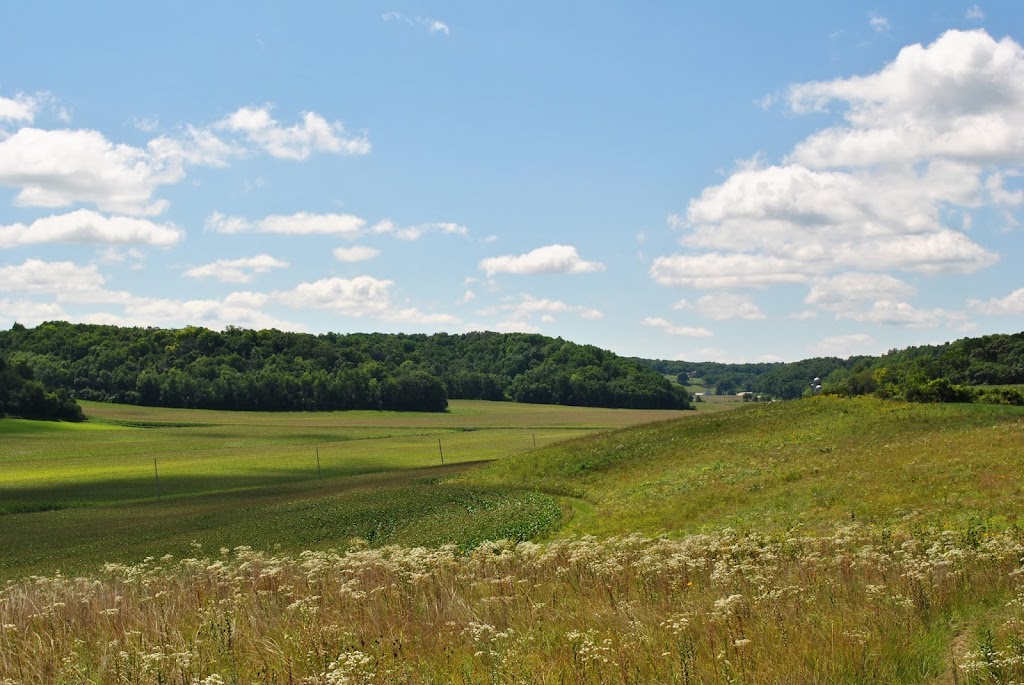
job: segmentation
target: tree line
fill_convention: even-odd
[[[152,406],[267,411],[370,409],[418,411],[445,411],[448,399],[474,399],[620,408],[691,408],[689,394],[648,367],[595,347],[534,334],[469,333],[465,334],[309,334],[230,327],[220,332],[200,327],[169,329],[47,322],[31,329],[17,324],[0,334],[0,357],[27,371],[44,387],[64,389],[71,398]]]
[[[658,360],[636,360],[663,374],[677,377],[678,383],[685,384],[693,377],[720,394],[731,394],[744,391],[779,399],[793,399],[809,394],[812,378],[823,378],[823,392],[847,396],[871,394],[881,397],[923,402],[967,402],[976,401],[1009,404],[1024,404],[1024,396],[1018,388],[992,387],[1024,384],[1024,332],[1013,334],[996,334],[959,340],[939,345],[915,346],[900,350],[892,350],[881,356],[856,356],[845,359],[830,357],[815,358],[789,363],[732,364]]]

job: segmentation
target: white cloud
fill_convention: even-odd
[[[267,295],[253,292],[236,292],[228,295],[223,299],[181,300],[158,298],[135,298],[125,305],[123,314],[104,312],[84,316],[84,322],[125,326],[171,326],[196,325],[220,330],[228,325],[257,329],[273,328],[291,331],[305,331],[305,326],[299,323],[278,319],[262,310],[271,301]]]
[[[965,11],[965,18],[974,21],[983,21],[985,18],[985,14],[981,7],[977,4],[975,4]]]
[[[100,262],[115,263],[139,263],[145,259],[145,253],[142,249],[135,248],[121,249],[115,246],[110,246],[97,250],[97,256]]]
[[[446,37],[450,35],[450,30],[447,24],[434,18],[419,16],[412,17],[396,11],[389,11],[382,14],[381,19],[386,22],[397,21],[410,25],[419,26],[425,29],[430,33],[442,34]]]
[[[538,298],[528,294],[521,294],[518,300],[510,299],[500,305],[484,309],[477,313],[484,315],[490,315],[500,312],[507,313],[512,320],[525,322],[535,316],[539,316],[543,322],[548,323],[554,320],[551,314],[565,313],[574,314],[586,320],[598,320],[604,317],[603,311],[581,305],[571,305],[563,301],[546,298]]]
[[[43,243],[139,244],[165,247],[177,244],[184,237],[184,232],[170,223],[159,224],[143,219],[119,216],[107,217],[90,210],[81,209],[70,213],[37,219],[29,225],[19,223],[0,227],[0,248],[8,248],[23,245]]]
[[[37,99],[33,97],[22,94],[18,94],[13,98],[0,97],[0,121],[5,121],[24,122],[31,123],[39,106]]]
[[[354,238],[362,235],[366,221],[354,215],[344,214],[316,214],[301,212],[290,215],[272,215],[255,222],[239,217],[226,216],[218,212],[213,212],[208,218],[205,225],[208,230],[223,233],[257,232],[290,235],[338,235],[348,238]]]
[[[228,234],[233,234],[245,232],[253,228],[252,224],[244,218],[227,216],[217,211],[213,211],[206,220],[204,225],[205,229],[214,232]]]
[[[115,145],[95,130],[45,130],[34,128],[22,128],[4,140],[0,140],[0,184],[20,187],[14,203],[22,206],[61,207],[77,202],[93,203],[102,210],[133,215],[161,213],[167,206],[166,200],[153,201],[152,196],[159,185],[179,182],[185,174],[180,166],[154,156],[145,150],[126,145]]]
[[[327,309],[351,316],[380,316],[391,309],[390,294],[394,284],[388,280],[381,280],[368,276],[359,276],[351,279],[331,278],[301,283],[293,290],[278,294],[277,299],[286,304],[298,308]]]
[[[178,169],[183,169],[185,164],[196,166],[225,167],[230,159],[244,155],[246,149],[240,144],[233,141],[225,141],[208,129],[189,125],[183,128],[181,137],[160,136],[149,141],[147,149],[154,159],[161,160],[169,166]]]
[[[700,197],[690,202],[683,242],[688,247],[741,252],[756,251],[788,260],[798,271],[810,274],[843,269],[892,268],[928,272],[971,272],[992,265],[998,257],[969,239],[964,233],[942,225],[942,209],[951,203],[974,206],[980,202],[981,187],[976,171],[955,163],[935,161],[916,171],[850,173],[812,170],[799,165],[761,168],[749,165],[734,173],[724,184],[705,189]]]
[[[846,318],[857,321],[865,321],[888,326],[925,327],[937,327],[943,325],[956,325],[963,326],[967,324],[967,318],[964,314],[956,312],[949,312],[940,308],[930,309],[917,309],[906,302],[886,301],[876,301],[870,310],[863,312],[848,311],[841,314],[839,318]]]
[[[796,147],[791,160],[816,168],[913,161],[934,156],[976,163],[1022,160],[1024,151],[1024,49],[1010,37],[996,41],[984,31],[948,31],[927,47],[917,44],[902,48],[895,60],[880,71],[867,76],[799,84],[790,87],[789,102],[795,112],[822,111],[832,102],[844,103],[847,126],[831,127],[814,135]]]
[[[859,354],[868,354],[872,353],[875,342],[869,335],[861,333],[826,337],[808,347],[808,351],[814,356],[831,356],[845,358]]]
[[[350,136],[340,122],[329,122],[322,116],[313,112],[304,113],[301,123],[290,126],[283,126],[271,116],[269,107],[242,107],[215,124],[213,128],[241,134],[250,142],[258,146],[274,157],[295,160],[305,160],[314,152],[327,152],[339,154],[361,155],[370,153],[371,145],[366,136]]]
[[[522,320],[509,320],[499,322],[493,327],[496,332],[503,333],[541,333],[542,329],[539,327]]]
[[[914,272],[926,275],[976,272],[997,263],[999,256],[970,235],[974,213],[995,207],[1012,227],[1018,223],[1014,214],[1024,203],[1024,191],[1015,180],[1024,170],[1024,49],[1010,37],[998,41],[980,31],[947,31],[930,45],[905,46],[890,64],[870,75],[791,85],[787,101],[793,113],[823,112],[835,104],[843,120],[800,141],[780,164],[770,165],[757,157],[740,165],[720,184],[708,187],[688,204],[685,215],[669,214],[668,224],[682,233],[680,240],[687,252],[654,259],[650,276],[663,285],[720,289],[810,282],[808,304],[864,317],[865,321],[931,326],[934,321],[958,322],[960,315],[940,310],[918,310],[905,300],[914,290],[888,272]],[[864,302],[878,302],[876,309],[862,311]]]
[[[393,281],[382,280],[367,276],[358,276],[352,279],[330,278],[301,283],[290,291],[274,293],[274,300],[295,308],[322,309],[357,318],[365,317],[414,324],[458,324],[457,318],[447,314],[429,314],[421,312],[416,308],[396,306],[392,301]]]
[[[697,327],[689,327],[677,326],[665,319],[656,317],[648,317],[642,320],[643,325],[656,328],[660,328],[670,335],[685,337],[710,337],[714,335],[711,331],[705,328]]]
[[[160,186],[177,183],[185,178],[187,166],[224,167],[231,159],[247,155],[255,146],[276,157],[302,160],[317,152],[344,154],[367,154],[371,146],[366,136],[349,136],[342,125],[311,111],[304,114],[301,123],[284,127],[271,117],[268,108],[242,108],[211,126],[183,125],[171,135],[158,135],[142,147],[112,142],[100,131],[81,129],[44,129],[25,126],[9,135],[0,130],[0,184],[18,188],[15,203],[20,206],[64,207],[77,203],[89,203],[106,212],[133,215],[155,215],[167,210],[168,200],[153,198]],[[70,117],[48,93],[31,96],[19,95],[13,98],[0,98],[0,122],[31,123],[41,105],[53,109],[57,118],[66,122]],[[152,132],[159,124],[154,120],[136,123]]]
[[[968,301],[969,306],[973,309],[983,314],[991,316],[1018,315],[1024,315],[1024,287],[1014,291],[1002,298],[994,298],[987,300],[972,299]]]
[[[499,273],[524,274],[536,274],[549,273],[574,274],[605,270],[604,264],[597,262],[589,262],[582,259],[574,246],[556,244],[535,249],[528,253],[516,256],[510,255],[488,258],[481,261],[479,265],[489,276]]]
[[[787,318],[794,320],[808,320],[812,319],[817,318],[818,314],[816,310],[802,310],[802,311],[790,313]]]
[[[462,296],[459,301],[460,304],[467,304],[474,301],[476,298],[476,294],[471,290],[466,290]]]
[[[878,33],[883,33],[889,31],[891,27],[889,20],[885,17],[873,12],[869,16],[869,24],[874,31]]]
[[[347,263],[353,263],[370,260],[375,258],[381,253],[378,249],[366,246],[355,246],[346,248],[335,248],[333,252],[334,257],[339,261]]]
[[[722,254],[713,252],[699,255],[675,255],[655,258],[649,273],[661,285],[711,289],[758,287],[806,282],[810,275],[803,264],[792,260],[777,257],[742,254]]]
[[[915,288],[901,280],[887,274],[848,272],[829,278],[817,279],[805,299],[805,303],[833,310],[842,310],[852,303],[876,300],[892,300],[896,298],[909,297],[915,294]]]
[[[247,283],[252,281],[254,274],[266,273],[275,268],[285,268],[289,266],[288,262],[278,259],[266,254],[262,254],[251,257],[234,259],[220,259],[215,262],[191,268],[185,271],[184,275],[193,278],[212,278],[227,283]]]
[[[312,214],[304,212],[300,212],[292,215],[270,215],[256,224],[257,230],[261,232],[291,235],[329,234],[347,237],[354,237],[361,234],[365,221],[358,217],[346,214]]]
[[[22,265],[0,266],[0,291],[11,293],[42,294],[97,292],[102,289],[106,280],[95,265],[81,266],[69,261],[59,262],[47,262],[37,259],[27,259]]]
[[[703,315],[714,320],[727,320],[734,319],[757,320],[767,318],[750,296],[728,293],[720,293],[700,297],[696,304],[697,310]]]
[[[46,303],[29,300],[15,300],[0,298],[0,325],[8,329],[12,323],[18,323],[30,327],[34,327],[46,321],[68,320],[68,314],[58,305],[54,303]]]
[[[374,225],[370,230],[374,234],[391,235],[399,239],[413,241],[417,240],[426,233],[435,232],[451,235],[460,235],[465,236],[469,234],[468,228],[459,224],[448,222],[437,222],[421,224],[405,227],[400,227],[390,220],[386,219]]]

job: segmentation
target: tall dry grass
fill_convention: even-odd
[[[109,565],[94,578],[37,577],[9,584],[0,592],[0,684],[13,685],[68,683],[168,684],[269,683],[735,683],[1006,682],[1024,679],[1021,563],[1024,541],[1021,535],[970,530],[898,532],[846,526],[827,536],[741,534],[730,531],[672,539],[634,536],[535,543],[487,543],[464,555],[451,547],[370,549],[358,544],[343,552],[308,552],[296,557],[266,555],[244,547],[183,559],[151,559],[134,566]],[[974,628],[977,617],[995,615],[995,630]]]

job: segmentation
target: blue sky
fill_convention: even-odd
[[[879,354],[893,348],[1024,329],[1021,209],[1024,196],[1024,18],[1015,2],[857,3],[530,2],[506,3],[231,3],[41,2],[0,4],[0,327],[55,319],[143,326],[234,326],[320,332],[531,331],[649,358],[730,361],[789,361],[820,355]]]

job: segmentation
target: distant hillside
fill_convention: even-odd
[[[461,335],[307,334],[230,327],[222,332],[196,327],[180,329],[140,328],[47,322],[33,329],[18,325],[0,333],[0,357],[32,371],[33,376],[48,387],[65,388],[81,399],[153,406],[251,410],[314,410],[373,409],[444,411],[448,399],[478,399],[617,408],[671,409],[690,408],[688,393],[648,367],[598,348],[533,334],[470,333]]]
[[[1013,334],[999,334],[958,340],[940,345],[915,346],[889,352],[879,357],[857,356],[844,359],[833,357],[815,358],[789,363],[726,364],[721,363],[634,359],[662,374],[676,377],[684,385],[689,378],[700,379],[704,385],[721,394],[748,391],[781,399],[797,399],[808,392],[813,378],[822,377],[825,387],[847,394],[871,394],[887,382],[897,388],[943,379],[953,385],[967,386],[1024,384],[1024,332]]]

